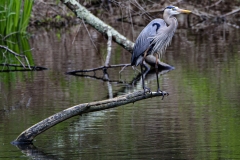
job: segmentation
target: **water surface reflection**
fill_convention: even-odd
[[[211,34],[196,33],[183,29],[179,29],[174,38],[172,43],[162,61],[172,64],[176,69],[160,76],[161,88],[171,94],[163,100],[159,98],[154,98],[112,109],[88,114],[70,119],[52,128],[36,138],[33,145],[20,151],[10,144],[23,130],[45,118],[68,107],[81,103],[104,99],[109,96],[109,87],[106,82],[97,79],[65,75],[66,71],[89,68],[100,66],[104,63],[105,46],[106,42],[96,31],[89,29],[93,33],[96,44],[97,50],[92,46],[91,42],[84,30],[77,34],[76,41],[72,44],[73,38],[76,34],[76,28],[72,26],[71,30],[56,30],[36,32],[30,43],[34,49],[35,64],[49,68],[47,71],[22,73],[18,72],[8,73],[0,73],[0,97],[1,111],[0,138],[1,146],[0,158],[23,159],[35,158],[50,159],[172,159],[236,159],[240,158],[239,152],[240,148],[240,141],[238,137],[240,121],[239,99],[240,77],[239,31],[229,28],[224,38],[222,32],[216,31]],[[115,44],[111,61],[113,64],[122,63],[128,63],[131,55]],[[123,94],[142,87],[140,82],[133,88],[129,87],[128,83],[111,83],[113,95]],[[130,83],[135,77],[134,71],[130,67],[122,73],[121,81]],[[119,80],[118,69],[113,69],[108,72],[111,79]],[[151,88],[156,89],[156,80],[150,78],[147,85]],[[101,76],[102,72],[96,73]]]

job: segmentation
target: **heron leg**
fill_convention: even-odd
[[[141,67],[141,71],[142,75],[141,73],[142,79],[142,86],[144,91],[144,95],[146,92],[150,92],[151,94],[151,92],[150,88],[146,87],[145,84],[144,80],[145,76],[143,70],[143,63],[142,61]]]
[[[144,52],[144,55],[142,61],[142,66],[143,64],[146,69],[144,72],[144,79],[146,74],[147,76],[147,74],[150,70],[150,68],[145,61],[145,59],[147,55],[148,49]]]
[[[158,54],[156,54],[156,59],[155,68],[157,81],[157,88],[158,86],[157,92],[159,92],[163,93],[160,89],[159,85],[158,72]],[[164,95],[163,94],[163,96],[164,96]]]
[[[143,64],[146,68],[146,65],[144,61],[147,54],[147,52],[148,50],[145,51],[140,67],[141,65],[141,71],[142,81],[142,85],[144,92],[145,95],[146,91],[151,93],[151,92],[150,88],[146,87],[144,81],[145,77],[145,73],[143,71]],[[148,66],[147,69],[148,70],[149,70]]]
[[[149,65],[144,61],[143,64],[146,70],[144,72],[144,77],[147,75],[150,70],[151,69]]]

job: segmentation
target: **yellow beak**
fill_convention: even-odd
[[[187,14],[192,12],[189,10],[178,9],[177,11],[181,13],[187,13]]]

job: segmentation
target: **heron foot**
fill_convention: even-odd
[[[149,90],[151,89],[147,87],[143,87],[144,93],[145,95],[147,92],[152,94],[151,90]]]
[[[162,94],[162,100],[163,100],[165,95],[168,96],[170,94],[164,91],[160,90],[160,87],[159,89],[158,87],[157,92]]]

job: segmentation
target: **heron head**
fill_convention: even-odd
[[[175,6],[169,6],[164,9],[164,14],[166,14],[170,16],[175,15],[182,13],[191,13],[191,11],[187,10],[181,9]]]

